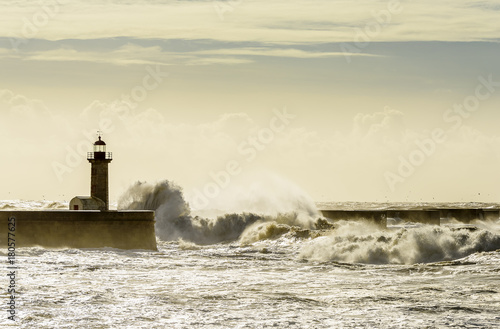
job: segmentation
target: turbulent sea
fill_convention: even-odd
[[[0,328],[12,325],[22,328],[391,328],[500,328],[500,221],[474,221],[474,228],[449,222],[438,227],[390,220],[387,230],[366,223],[341,221],[331,225],[321,218],[316,205],[306,197],[286,195],[290,202],[284,204],[274,200],[277,210],[232,212],[214,211],[210,214],[191,210],[178,187],[166,181],[156,184],[137,183],[123,195],[117,206],[121,209],[155,209],[158,251],[103,249],[71,249],[49,250],[39,247],[17,249],[18,272],[16,277],[18,317],[15,323],[7,319],[6,303],[8,296],[4,288],[3,314],[0,319]],[[66,209],[68,204],[58,202],[0,201],[0,209]],[[353,203],[337,204],[331,203],[320,207],[383,209],[390,207],[407,208],[426,205]],[[0,249],[0,257],[7,259],[6,249]],[[8,277],[4,276],[3,286],[7,287]],[[478,205],[461,204],[465,207]]]

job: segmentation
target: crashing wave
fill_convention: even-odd
[[[484,229],[471,230],[467,229],[455,229],[446,227],[424,226],[409,228],[402,228],[394,231],[382,230],[368,223],[358,222],[343,222],[329,236],[321,237],[312,241],[303,247],[300,253],[300,257],[307,260],[325,262],[332,261],[354,263],[379,264],[405,264],[426,263],[446,261],[462,258],[477,252],[495,251],[500,248],[500,235]]]
[[[154,210],[156,218],[155,230],[157,235],[161,240],[168,241],[181,239],[199,244],[210,244],[237,241],[247,229],[257,222],[271,222],[280,227],[283,232],[293,227],[300,227],[304,228],[314,226],[314,221],[305,219],[298,211],[291,211],[285,214],[281,213],[270,215],[259,214],[243,212],[226,214],[213,218],[206,218],[192,215],[189,205],[184,199],[182,189],[177,185],[168,181],[163,181],[156,184],[140,182],[135,183],[123,194],[118,203],[118,209],[143,210]],[[256,240],[247,237],[251,234],[247,233],[245,241]],[[260,238],[265,239],[269,235],[263,234]]]

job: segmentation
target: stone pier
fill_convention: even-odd
[[[467,224],[475,220],[498,220],[500,216],[499,215],[499,209],[440,209],[441,219],[455,220]]]
[[[380,225],[385,227],[387,223],[387,218],[391,218],[408,222],[420,223],[436,225],[440,225],[441,220],[445,219],[450,220],[455,220],[462,223],[468,224],[475,220],[500,220],[500,209],[457,209],[427,209],[373,210],[320,210],[324,217],[332,221],[347,220],[365,220],[372,221]]]
[[[440,211],[435,210],[387,210],[387,217],[390,218],[402,220],[408,222],[422,223],[434,225],[440,225]]]
[[[358,221],[363,220],[373,222],[378,225],[386,227],[387,223],[387,211],[367,210],[321,210],[321,212],[325,218],[329,219],[332,221],[338,221],[342,220],[353,221],[351,220]]]
[[[15,239],[15,247],[33,247],[38,246],[46,248],[101,248],[106,247],[124,249],[136,249],[157,250],[154,223],[155,225],[154,211],[94,211],[90,210],[78,211],[55,210],[51,211],[0,211],[0,248],[7,247],[8,233],[12,233],[11,238]]]

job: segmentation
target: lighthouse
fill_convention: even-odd
[[[106,143],[104,142],[99,133],[98,139],[93,145],[93,152],[87,152],[87,159],[91,164],[91,182],[90,197],[86,196],[77,196],[70,201],[70,210],[94,210],[109,211],[109,194],[108,171],[108,165],[112,160],[112,152],[106,152]]]
[[[99,134],[98,140],[94,143],[93,152],[89,152],[87,155],[87,159],[91,164],[91,197],[104,201],[105,205],[105,210],[109,210],[109,198],[108,175],[108,165],[112,160],[112,152],[106,152],[106,143],[102,140]]]
[[[91,187],[90,196],[76,196],[69,202],[69,210],[54,209],[39,211],[22,211],[0,210],[0,246],[7,246],[8,239],[13,240],[14,235],[11,231],[11,227],[15,224],[16,247],[72,248],[102,248],[106,247],[124,249],[136,249],[157,250],[155,232],[155,216],[154,211],[140,210],[109,210],[108,179],[108,165],[112,160],[112,154],[106,151],[106,144],[98,133],[98,139],[93,145],[93,152],[87,152],[87,158],[91,165]]]

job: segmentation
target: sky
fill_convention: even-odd
[[[198,208],[223,203],[225,199],[239,194],[251,199],[254,194],[301,190],[316,201],[500,202],[500,123],[500,1],[337,1],[333,0],[287,1],[236,0],[228,1],[83,1],[49,0],[45,1],[0,1],[0,133],[2,152],[0,199],[65,200],[90,193],[90,165],[85,157],[100,130],[114,158],[110,165],[110,200],[115,201],[135,181],[155,182],[167,179],[181,186],[191,204]]]

